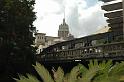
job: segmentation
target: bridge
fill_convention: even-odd
[[[107,59],[120,60],[124,60],[124,34],[123,13],[123,7],[124,1],[119,2],[110,4],[106,4],[101,7],[103,9],[107,11],[108,12],[103,15],[106,17],[108,17],[107,21],[109,24],[107,25],[111,27],[110,31],[105,33],[95,34],[91,35],[80,38],[55,44],[56,45],[52,45],[45,49],[43,51],[40,55],[38,55],[37,59],[43,62],[52,62],[69,61],[78,61],[82,60],[97,59]],[[115,0],[100,0],[106,3],[113,1],[117,1]]]
[[[124,60],[124,44],[123,33],[121,32],[106,32],[108,33],[104,33],[92,35],[80,38],[79,38],[72,40],[59,43],[58,43],[54,45],[52,45],[45,49],[43,51],[38,57],[40,61],[45,62],[55,62],[60,61],[58,62],[63,61],[78,61],[82,60],[97,59],[107,59],[120,60]]]

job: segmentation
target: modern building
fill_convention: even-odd
[[[105,2],[105,3],[102,7],[103,11],[104,10],[108,12],[103,15],[109,19],[107,19],[108,25],[108,26],[112,28],[109,29],[113,32],[123,32],[124,31],[123,27],[124,27],[123,19],[124,20],[123,14],[124,16],[123,10],[124,6],[123,5],[124,0],[99,0]]]

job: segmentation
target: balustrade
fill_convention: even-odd
[[[96,46],[92,46],[80,48],[67,50],[59,51],[48,53],[42,58],[44,58],[49,61],[56,60],[66,60],[81,59],[86,59],[95,58],[93,59],[102,58],[106,58],[104,57],[109,58],[107,57],[112,58],[119,56],[122,57],[120,56],[124,56],[124,41],[122,42],[118,42],[106,44]]]
[[[46,51],[43,53],[41,54],[45,56],[41,56],[41,59],[44,60],[48,61],[65,60],[82,59],[90,59],[107,58],[112,58],[121,57],[123,56],[124,58],[124,39],[122,37],[123,35],[118,34],[120,33],[115,33],[112,35],[108,33],[109,34],[95,36],[94,38],[94,36],[90,36],[89,39],[87,37],[82,38],[72,41],[67,41],[67,44],[66,42],[61,44],[60,43],[55,45],[55,46],[53,45],[52,47],[48,48],[48,52]],[[99,38],[96,38],[97,37]]]

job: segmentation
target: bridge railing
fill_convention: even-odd
[[[95,36],[86,37],[82,39],[81,37],[81,39],[77,39],[73,41],[69,41],[61,43],[54,45],[53,46],[46,49],[46,51],[45,51],[40,55],[40,59],[43,61],[54,61],[59,60],[57,61],[62,60],[68,60],[85,59],[91,59],[95,58],[93,59],[104,58],[109,58],[124,57],[124,42],[123,35],[121,34],[117,34],[115,33],[114,35],[108,34],[104,35],[100,35],[93,37]],[[81,41],[82,42],[87,39],[83,45],[82,45]],[[97,39],[96,41],[96,37],[98,37]],[[105,37],[102,37],[103,36]],[[80,45],[77,45],[78,44]]]
[[[44,49],[42,53],[54,52],[64,50],[74,49],[77,48],[91,46],[96,46],[97,45],[110,43],[114,42],[118,42],[123,40],[123,37],[122,32],[115,32],[117,33],[113,32],[112,33],[110,32],[106,33],[104,33],[93,35],[88,36],[72,40],[59,43],[51,46],[45,49]]]
[[[46,54],[48,55],[42,55],[41,57],[43,58],[40,58],[44,61],[53,61],[60,60],[58,61],[63,60],[75,60],[90,59],[94,59],[105,58],[109,58],[124,57],[124,41],[120,42],[118,42],[107,44],[102,45],[94,46],[85,47],[77,49],[73,49],[60,51],[49,53]]]

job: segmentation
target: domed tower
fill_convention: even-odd
[[[62,38],[66,40],[67,36],[68,38],[69,32],[69,27],[67,23],[66,25],[65,19],[64,17],[63,22],[60,26],[59,24],[58,37]]]

